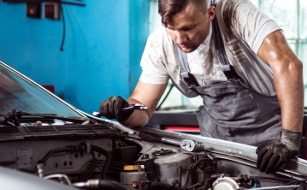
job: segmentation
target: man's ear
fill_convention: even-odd
[[[215,6],[211,6],[208,10],[209,19],[213,20],[215,16],[215,12],[216,14],[215,10]]]

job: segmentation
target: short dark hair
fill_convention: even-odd
[[[161,17],[161,22],[166,26],[168,22],[170,22],[174,15],[175,15],[180,12],[186,7],[189,2],[195,3],[200,9],[201,11],[205,10],[208,6],[208,4],[209,0],[158,0],[158,11]]]

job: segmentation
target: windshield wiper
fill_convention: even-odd
[[[59,116],[55,114],[32,114],[25,112],[13,109],[7,113],[2,115],[0,115],[0,124],[4,124],[14,126],[20,126],[21,123],[31,123],[42,122],[42,123],[46,122],[50,123],[54,123],[55,118],[56,119],[67,122],[78,123],[78,124],[83,123],[90,120],[87,118],[81,118]]]

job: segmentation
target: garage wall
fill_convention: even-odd
[[[62,20],[52,20],[44,18],[43,13],[41,19],[30,18],[26,17],[26,3],[7,3],[0,0],[0,60],[14,67],[39,83],[44,85],[49,84],[55,86],[55,93],[76,107],[90,113],[97,110],[101,100],[112,95],[120,95],[126,98],[132,91],[138,79],[140,73],[139,62],[146,40],[148,33],[149,1],[145,0],[119,0],[113,1],[97,0],[93,1],[90,0],[76,1],[77,2],[85,3],[85,7],[81,6],[67,5],[63,4],[63,9],[66,27],[66,35],[62,52],[60,49],[63,35],[63,24]]]

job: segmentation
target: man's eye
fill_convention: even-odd
[[[180,30],[184,31],[188,31],[193,29],[193,27],[185,27]]]

